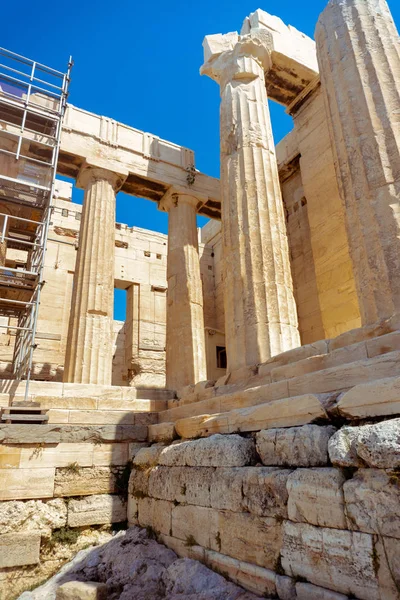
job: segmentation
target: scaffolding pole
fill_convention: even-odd
[[[25,380],[25,400],[28,400],[29,385],[33,372],[33,358],[41,293],[44,283],[44,262],[52,210],[63,117],[65,113],[72,63],[70,57],[66,72],[59,71],[0,47],[0,317],[6,317],[8,322],[0,327],[15,332],[15,339],[12,368],[13,378],[19,381]]]

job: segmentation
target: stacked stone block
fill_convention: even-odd
[[[199,559],[255,593],[284,600],[295,598],[337,600],[354,597],[363,600],[399,598],[400,571],[397,557],[400,550],[400,535],[398,531],[400,488],[396,469],[400,459],[400,419],[392,419],[381,423],[357,426],[309,425],[291,428],[262,430],[252,435],[215,435],[204,439],[176,442],[168,446],[160,444],[140,450],[135,458],[129,484],[128,517],[130,523],[153,528],[164,543],[182,555]]]

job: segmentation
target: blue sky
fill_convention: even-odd
[[[64,2],[21,0],[17,2],[4,1],[2,7],[2,32],[0,45],[62,71],[72,53],[74,64],[69,102],[89,111],[108,116],[132,126],[193,149],[196,157],[196,167],[207,174],[219,177],[219,87],[207,77],[200,77],[199,68],[202,63],[202,42],[205,35],[239,30],[245,17],[259,7],[312,36],[319,15],[327,4],[327,0],[310,0],[303,2],[288,0],[206,0],[200,2],[172,0],[153,0],[149,2],[134,0],[71,0]],[[117,221],[167,233],[167,216],[157,211],[155,203],[119,194],[117,201]],[[272,103],[271,115],[276,143],[292,128],[291,119],[279,105]],[[388,0],[395,19],[400,24],[400,0]],[[77,191],[74,198],[78,202],[82,195]]]

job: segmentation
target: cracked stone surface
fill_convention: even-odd
[[[24,592],[18,600],[56,600],[57,588],[70,581],[95,582],[106,584],[108,600],[161,600],[257,600],[258,596],[248,592],[235,585],[197,561],[185,558],[179,559],[174,552],[150,538],[145,529],[134,527],[118,534],[110,542],[99,547],[92,547],[80,552],[53,577],[43,585],[32,591]]]

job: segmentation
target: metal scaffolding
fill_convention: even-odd
[[[28,388],[32,373],[32,363],[41,291],[43,286],[44,260],[51,214],[63,116],[66,106],[72,63],[70,58],[65,74],[0,47],[0,331],[5,329],[15,337],[12,371],[8,375],[11,379],[26,380],[25,399],[28,399]]]

